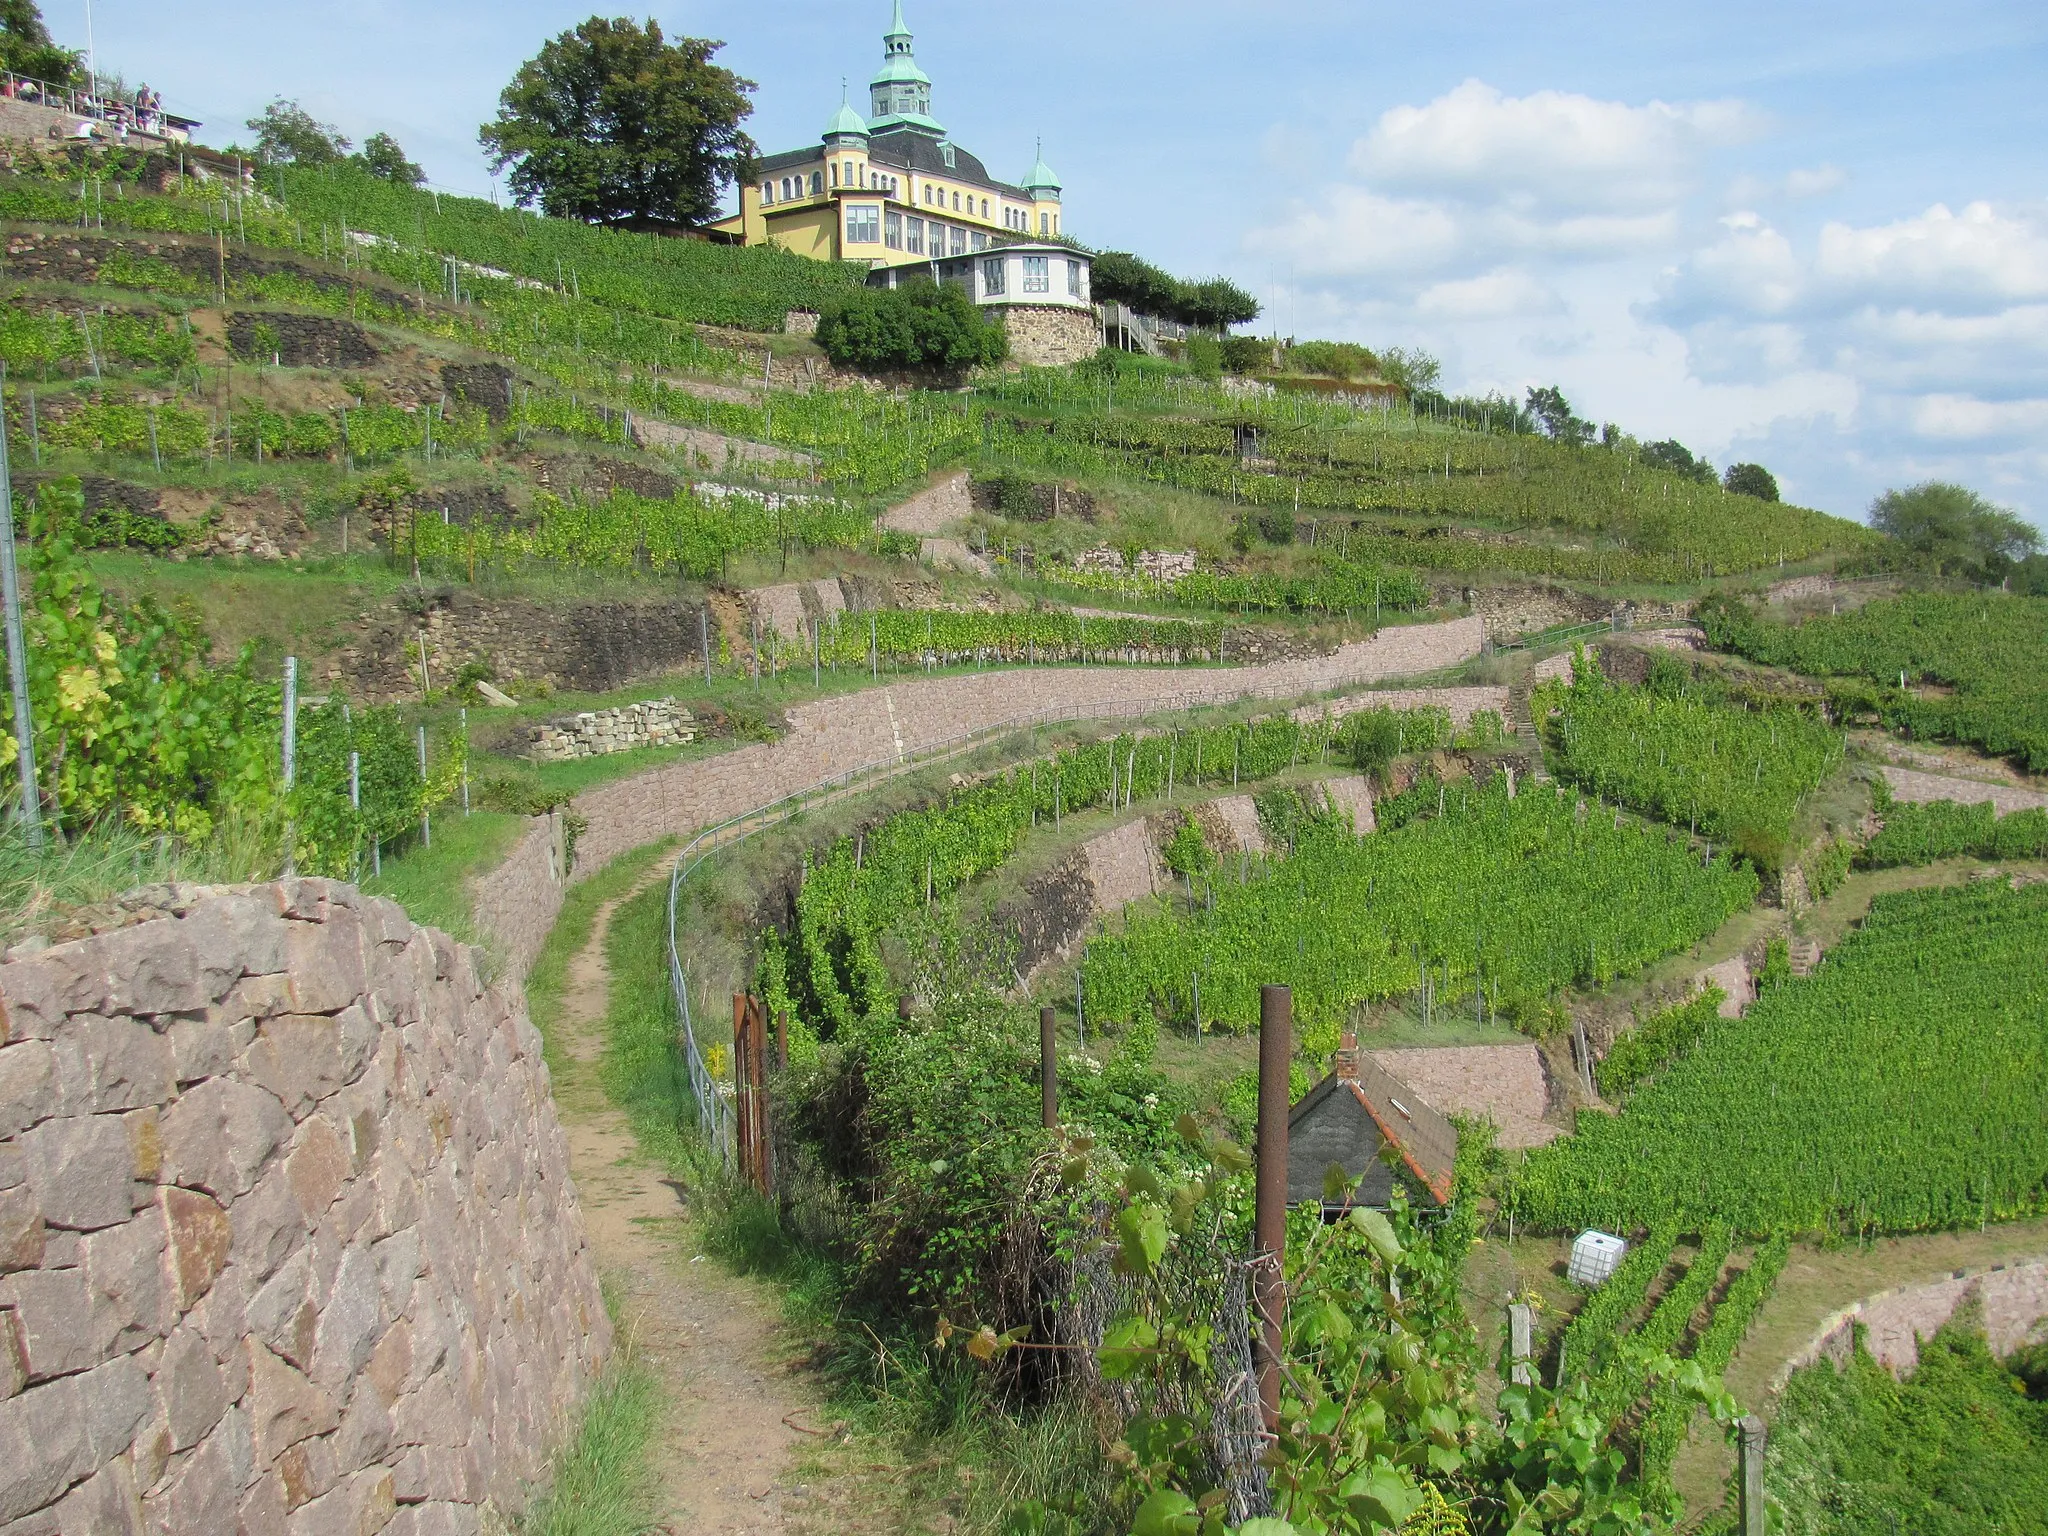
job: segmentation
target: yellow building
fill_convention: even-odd
[[[993,242],[1007,245],[1061,237],[1061,186],[1041,157],[1018,186],[996,180],[975,156],[953,143],[931,113],[931,81],[915,62],[900,0],[896,2],[882,67],[870,83],[871,115],[865,119],[843,101],[816,146],[769,155],[758,161],[754,179],[741,187],[739,212],[708,227],[713,238],[748,245],[774,244],[813,259],[864,261],[877,270],[918,266],[987,250]]]

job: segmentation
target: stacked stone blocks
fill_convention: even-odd
[[[647,746],[680,745],[696,739],[695,720],[689,710],[672,697],[597,711],[586,711],[535,728],[530,738],[529,755],[537,761],[561,761],[623,752]]]
[[[494,1510],[516,1512],[606,1355],[610,1338],[536,1033],[521,1012],[479,982],[473,953],[338,882],[291,880],[263,887],[170,889],[154,904],[174,914],[0,962],[0,1533],[250,1532],[250,1536],[467,1536]]]

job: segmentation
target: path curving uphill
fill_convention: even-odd
[[[1241,667],[1079,667],[1015,668],[940,678],[909,678],[793,708],[786,736],[710,758],[661,768],[588,791],[574,805],[586,823],[577,845],[577,865],[593,872],[621,853],[671,835],[686,834],[762,807],[844,773],[910,757],[970,734],[1030,720],[1183,710],[1253,699],[1291,698],[1442,670],[1481,654],[1484,624],[1474,618],[1389,629],[1320,657]],[[475,920],[512,981],[522,980],[561,903],[559,825],[540,817],[501,866],[474,883]]]

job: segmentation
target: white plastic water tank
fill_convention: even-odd
[[[1568,1267],[1568,1278],[1574,1283],[1585,1286],[1597,1286],[1610,1278],[1626,1253],[1628,1245],[1622,1238],[1595,1230],[1589,1230],[1580,1234],[1573,1242]]]

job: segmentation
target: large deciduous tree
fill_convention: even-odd
[[[1962,485],[1931,480],[1902,490],[1890,490],[1877,497],[1870,509],[1870,525],[1932,561],[1936,571],[1973,572],[1994,579],[2040,547],[2040,534],[2016,515]]]
[[[0,68],[64,87],[75,83],[79,74],[80,54],[54,44],[38,6],[33,0],[0,0]]]
[[[276,98],[256,117],[247,120],[246,126],[257,135],[256,152],[266,163],[305,166],[323,166],[337,163],[347,158],[351,143],[335,126],[318,121],[295,100]]]
[[[1736,463],[1727,468],[1722,482],[1724,489],[1733,494],[1743,495],[1770,502],[1777,502],[1780,498],[1779,490],[1774,476],[1763,466],[1752,463]]]
[[[1540,388],[1532,387],[1526,391],[1527,408],[1546,434],[1555,441],[1576,445],[1583,445],[1592,439],[1594,431],[1592,423],[1576,416],[1560,388],[1554,385]]]
[[[417,187],[425,180],[425,173],[422,167],[408,159],[398,141],[389,133],[379,132],[373,134],[366,140],[360,153],[351,157],[351,163],[372,175],[401,185]]]
[[[552,215],[615,227],[659,231],[695,227],[718,215],[721,188],[737,182],[758,150],[740,125],[751,113],[753,83],[711,62],[723,43],[693,38],[666,40],[658,23],[593,17],[550,41],[520,69],[501,95],[498,117],[479,132],[497,170],[511,166],[510,186],[515,199]]]

